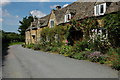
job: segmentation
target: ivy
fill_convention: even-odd
[[[109,33],[108,37],[109,41],[113,47],[120,47],[120,10],[119,12],[106,15],[107,16],[103,17],[104,23],[105,24],[104,26],[108,31],[108,35]]]
[[[46,42],[52,43],[57,42],[63,42],[64,40],[68,40],[68,44],[71,45],[75,44],[74,43],[73,39],[72,38],[73,35],[71,34],[73,34],[72,31],[81,31],[84,33],[82,34],[78,34],[80,35],[84,35],[84,38],[82,39],[86,40],[90,40],[90,39],[89,35],[91,34],[91,30],[94,29],[98,29],[100,27],[97,20],[99,19],[95,17],[88,18],[87,16],[86,18],[78,20],[77,21],[72,19],[70,22],[70,25],[63,26],[63,25],[56,26],[52,28],[49,28],[47,27],[42,30],[41,37],[41,42],[45,43]],[[114,46],[119,46],[118,43],[120,44],[119,40],[120,41],[119,35],[120,37],[120,21],[119,23],[120,18],[120,14],[119,14],[120,12],[117,12],[117,14],[115,13],[106,15],[101,18],[102,21],[103,19],[104,23],[104,29],[108,30],[109,38],[110,43]],[[56,35],[57,39],[55,37]],[[100,41],[99,39],[98,41]]]
[[[56,26],[52,28],[49,28],[47,27],[42,30],[41,35],[41,41],[39,42],[46,43],[44,42],[49,42],[51,44],[56,42],[61,43],[62,43],[63,40],[66,40],[67,37],[69,33],[68,34],[69,26]]]

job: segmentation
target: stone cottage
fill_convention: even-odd
[[[25,37],[26,41],[26,44],[35,43],[39,43],[40,39],[41,39],[40,34],[42,30],[42,29],[47,27],[51,28],[57,25],[61,25],[64,24],[64,25],[70,21],[71,19],[78,20],[84,19],[86,17],[95,17],[93,16],[97,17],[99,25],[101,28],[104,24],[104,22],[105,21],[101,20],[101,17],[107,14],[120,11],[120,2],[79,2],[79,0],[75,2],[74,2],[71,4],[63,8],[60,7],[62,6],[56,6],[56,10],[52,10],[51,13],[46,16],[45,16],[41,18],[34,18],[34,20],[35,21],[31,22],[31,26],[26,30],[25,34],[26,38]],[[84,34],[84,30],[81,32],[72,32],[76,34],[77,35],[73,35],[74,38],[74,36],[78,37],[80,33],[81,34],[85,35]],[[102,34],[102,31],[100,30],[93,29],[92,31],[101,32]],[[94,38],[94,36],[90,35],[91,38]]]

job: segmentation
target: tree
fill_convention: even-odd
[[[33,17],[32,16],[26,17],[28,16],[24,17],[22,21],[19,21],[20,25],[21,24],[18,29],[18,31],[19,31],[21,36],[25,36],[25,31],[30,25],[32,21],[33,23]]]

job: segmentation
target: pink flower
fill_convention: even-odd
[[[68,43],[68,40],[64,41],[67,43]]]

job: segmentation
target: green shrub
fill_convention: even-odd
[[[34,44],[29,44],[25,46],[28,48],[33,48],[34,46]]]
[[[81,52],[84,51],[87,49],[88,49],[88,42],[86,41],[82,41],[84,42],[77,41],[79,42],[75,42],[77,43],[73,45],[75,46],[65,45],[64,45],[60,48],[60,52],[59,53],[64,55],[67,56],[72,57],[77,59],[81,59],[82,56],[84,56],[85,52]],[[90,49],[89,48],[89,50],[90,50]]]
[[[51,51],[54,52],[59,52],[59,48],[58,50],[59,47],[52,47]]]
[[[106,60],[100,60],[99,63],[101,64],[105,64]]]
[[[72,55],[72,51],[71,51],[73,47],[72,46],[64,45],[60,48],[60,52],[59,53],[64,55],[67,56],[71,56]]]
[[[34,50],[39,50],[43,47],[39,44],[35,44],[33,47]]]
[[[26,46],[24,42],[21,46],[25,48]]]
[[[120,70],[120,58],[117,57],[116,60],[112,61],[113,65],[111,66],[115,69]]]
[[[65,35],[68,29],[68,27],[66,26],[56,26],[52,28],[44,28],[41,33],[41,42],[45,43],[43,42],[47,43],[45,42],[48,41],[53,45],[56,41],[57,42],[59,46],[59,42],[60,43],[66,38]]]
[[[84,56],[80,53],[75,53],[72,57],[76,59],[77,59],[81,60],[83,57]]]
[[[85,51],[81,51],[83,52],[75,53],[72,57],[76,59],[83,60],[87,59],[87,55],[91,52]]]
[[[41,50],[47,52],[47,51],[51,51],[52,47],[49,45],[45,45],[41,47]]]
[[[112,67],[118,70],[120,70],[120,48],[110,48],[108,52],[107,51],[108,56],[109,54],[108,61],[111,61],[112,65]]]
[[[88,48],[88,44],[89,45],[87,41],[83,41],[81,42],[79,41],[75,43],[73,47],[74,47],[75,51],[79,52],[87,50],[85,49]]]
[[[47,46],[44,50],[45,52],[50,51],[52,50],[52,46]]]
[[[106,50],[107,52],[110,46],[107,41],[103,41],[103,42],[98,39],[99,40],[95,40],[95,41],[90,43],[89,46],[89,48],[93,51],[99,51],[103,53],[106,53]]]

